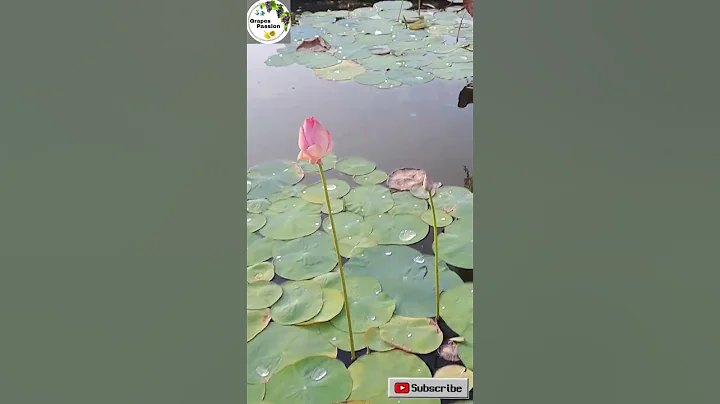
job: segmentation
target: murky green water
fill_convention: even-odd
[[[248,166],[276,158],[295,158],[298,152],[297,137],[299,128],[306,117],[315,116],[333,134],[337,156],[361,156],[377,162],[379,169],[389,172],[399,167],[415,167],[424,169],[436,180],[448,185],[462,185],[465,177],[463,166],[467,166],[472,172],[473,161],[472,142],[472,104],[462,108],[458,108],[458,96],[466,82],[435,80],[426,84],[383,90],[350,82],[331,82],[320,79],[309,69],[302,66],[268,67],[263,62],[283,45],[248,45],[248,110]]]

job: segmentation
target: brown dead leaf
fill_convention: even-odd
[[[318,36],[313,39],[309,40],[303,40],[301,44],[296,48],[297,51],[320,52],[327,52],[330,48],[330,46],[322,37]]]
[[[387,183],[388,187],[394,190],[401,191],[409,191],[416,186],[422,186],[423,180],[426,174],[424,170],[413,168],[401,168],[394,171],[388,176]]]
[[[457,345],[454,341],[450,340],[442,345],[438,350],[439,356],[446,360],[450,362],[456,362],[461,361],[458,352]]]

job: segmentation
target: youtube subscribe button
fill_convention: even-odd
[[[388,378],[388,398],[426,398],[449,399],[469,399],[469,383],[467,378]]]

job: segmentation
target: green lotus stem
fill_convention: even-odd
[[[464,12],[459,23],[457,34],[456,37],[456,43],[460,42],[459,41],[459,38],[460,32],[464,18],[465,14]]]
[[[440,315],[440,297],[439,274],[439,252],[438,241],[437,222],[433,199],[432,191],[428,191],[430,207],[432,212],[433,230],[435,252],[434,256],[435,274],[435,286],[436,308],[436,316],[435,318],[436,322],[439,321]]]
[[[356,357],[354,345],[353,335],[348,298],[345,279],[342,262],[342,258],[339,251],[339,245],[336,233],[329,195],[327,189],[327,185],[322,164],[321,162],[318,162],[319,171],[321,178],[323,189],[328,210],[328,215],[330,222],[337,259],[340,276],[341,280],[345,311],[348,326],[351,361],[354,361]]]

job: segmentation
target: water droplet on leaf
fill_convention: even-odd
[[[412,333],[408,333],[407,335],[408,339],[410,337],[412,337]]]
[[[326,188],[328,191],[332,191],[336,189],[337,187],[337,186],[333,184],[328,184]]]
[[[425,262],[425,258],[422,256],[418,256],[413,259],[413,261],[416,263],[421,264]]]
[[[258,366],[255,370],[260,377],[266,377],[270,374],[269,370],[261,366]]]
[[[388,251],[384,253],[386,254],[384,255],[388,256],[392,255],[392,252]]]
[[[402,230],[399,234],[399,239],[404,242],[405,242],[409,241],[415,237],[416,237],[417,233],[411,230]]]
[[[369,315],[367,318],[369,319],[367,320],[373,321],[377,318],[373,315]]]
[[[323,378],[327,375],[327,373],[326,369],[322,368],[317,368],[312,372],[311,376],[312,380],[317,381],[321,380]]]

